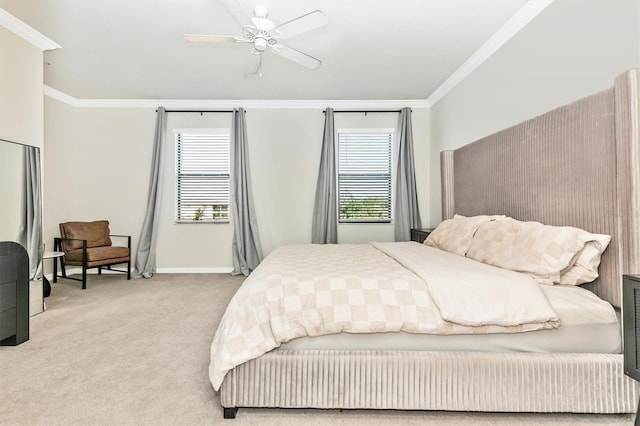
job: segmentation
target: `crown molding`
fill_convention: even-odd
[[[43,85],[43,94],[51,98],[67,104],[71,106],[79,106],[78,99],[72,97],[47,85]]]
[[[0,7],[0,25],[6,28],[43,51],[52,50],[61,48],[61,46],[9,13]]]
[[[44,95],[74,107],[89,108],[156,108],[161,105],[168,109],[228,109],[242,107],[246,109],[323,109],[329,107],[343,109],[397,109],[405,107],[418,108],[428,108],[429,106],[425,100],[410,99],[406,100],[179,100],[157,99],[78,99],[51,87],[44,85]]]
[[[549,5],[554,1],[552,0],[529,0],[465,62],[432,93],[426,101],[431,107],[452,90],[464,79],[489,58],[494,53],[515,35]]]

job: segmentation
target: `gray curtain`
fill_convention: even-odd
[[[167,115],[164,107],[157,108],[157,116],[151,170],[147,207],[137,250],[135,264],[135,276],[149,278],[155,274],[156,270],[156,253],[157,231],[158,226],[161,190],[161,185],[163,173],[164,143],[165,138],[166,116]]]
[[[233,263],[234,267],[232,275],[242,274],[247,276],[256,268],[263,258],[253,200],[250,172],[245,114],[243,108],[233,109],[231,148],[231,211],[234,234],[232,247],[233,253]]]
[[[338,242],[337,231],[337,209],[335,147],[334,112],[332,108],[327,108],[325,112],[325,123],[317,185],[316,189],[312,225],[312,243],[325,244],[334,244]]]
[[[21,205],[21,221],[17,238],[17,242],[25,248],[29,256],[30,279],[40,278],[42,270],[42,231],[41,188],[40,155],[39,149],[31,146],[23,146],[23,167],[22,182]]]
[[[411,120],[411,108],[403,108],[400,113],[400,123],[399,152],[396,175],[395,210],[394,228],[396,241],[410,241],[410,228],[421,228],[421,223],[416,186],[414,161],[412,127]]]

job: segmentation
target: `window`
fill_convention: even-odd
[[[202,130],[191,129],[176,131],[176,222],[229,222],[230,156],[230,138],[228,129]]]
[[[339,222],[382,222],[387,223],[391,221],[391,210],[392,130],[360,130],[355,131],[343,130],[338,130],[338,164]]]

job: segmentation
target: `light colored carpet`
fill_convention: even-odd
[[[633,415],[519,414],[379,411],[355,410],[350,411],[326,410],[241,409],[235,420],[223,420],[218,394],[213,391],[207,376],[210,343],[226,305],[244,278],[218,274],[159,274],[150,279],[133,279],[129,282],[120,274],[90,275],[87,290],[80,290],[80,283],[63,279],[53,286],[52,295],[46,299],[47,311],[31,318],[30,340],[16,347],[0,347],[0,424],[5,425],[206,425],[223,424],[231,426],[256,425],[436,425],[620,425],[633,424]]]

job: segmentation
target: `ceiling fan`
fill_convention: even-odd
[[[317,69],[321,64],[321,60],[283,44],[281,40],[327,25],[327,19],[323,12],[318,9],[278,25],[268,19],[268,9],[263,6],[255,6],[253,16],[249,15],[238,0],[219,0],[243,29],[243,36],[192,34],[182,34],[183,39],[190,42],[221,43],[246,43],[252,46],[251,53],[257,57],[257,64],[252,65],[249,74],[262,76],[262,54],[269,49],[274,53],[293,62],[311,69]]]

